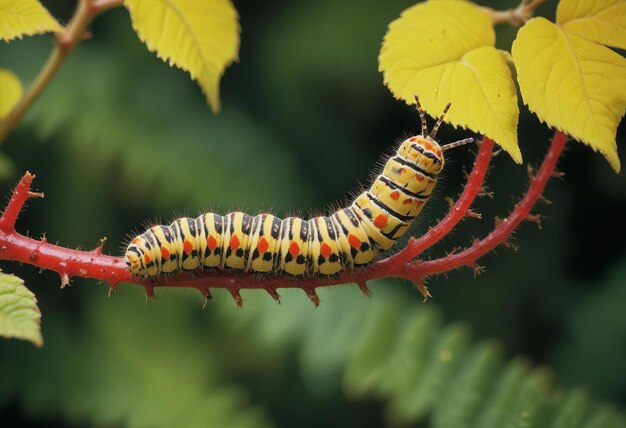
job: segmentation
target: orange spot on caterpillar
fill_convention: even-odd
[[[404,200],[403,203],[405,205],[412,204],[413,202],[414,201],[410,198],[408,198]]]
[[[187,255],[191,254],[191,253],[193,249],[193,245],[187,240],[185,240],[184,243],[184,251]]]
[[[377,228],[382,229],[387,225],[388,221],[388,216],[384,214],[378,214],[374,220],[374,224]]]
[[[417,181],[422,182],[424,179],[424,177],[420,174],[419,173],[415,175],[415,177]]]
[[[230,247],[232,251],[237,250],[240,246],[240,242],[239,238],[235,235],[231,237],[230,243]]]
[[[328,258],[331,254],[332,252],[332,248],[326,243],[322,243],[320,248],[320,252],[321,254],[324,258]]]
[[[289,249],[289,253],[294,257],[298,256],[300,253],[300,247],[296,242],[292,242],[290,245]]]
[[[150,263],[151,259],[149,255],[146,253],[144,253],[144,260],[146,264]]]
[[[417,138],[415,137],[413,137],[408,141],[413,142],[417,141]]]
[[[208,248],[212,251],[217,247],[217,241],[214,236],[209,236],[207,240],[207,244]]]
[[[170,253],[166,247],[162,247],[161,250],[161,252],[162,258],[166,260],[169,259]]]
[[[133,244],[138,244],[140,242],[140,238],[138,237],[134,238],[131,242]]]
[[[390,196],[394,200],[398,200],[400,196],[400,193],[397,191],[393,191]]]
[[[361,240],[358,238],[353,234],[349,234],[348,237],[348,241],[351,247],[355,249],[359,249],[361,245]]]
[[[257,248],[261,254],[267,252],[267,251],[269,248],[269,244],[265,238],[266,237],[261,237],[259,240],[257,247]]]

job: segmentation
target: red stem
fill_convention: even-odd
[[[62,279],[62,286],[67,285],[71,276],[79,276],[95,278],[109,282],[112,287],[123,281],[134,281],[121,258],[103,255],[100,246],[91,251],[84,251],[69,249],[48,243],[46,239],[36,240],[17,233],[15,229],[15,222],[27,199],[31,197],[43,197],[42,193],[31,192],[30,187],[34,176],[27,171],[17,186],[7,207],[0,218],[0,259],[12,260],[30,264],[43,268],[53,270],[59,273]]]
[[[462,252],[439,259],[421,263],[415,267],[422,276],[445,272],[466,265],[473,267],[476,261],[499,245],[506,242],[506,239],[522,221],[527,220],[538,222],[539,218],[535,216],[529,217],[530,211],[536,202],[541,196],[547,182],[555,173],[556,164],[567,141],[567,135],[560,131],[556,131],[538,174],[530,179],[531,184],[525,196],[514,208],[508,217],[499,223],[491,233]]]
[[[210,298],[209,287],[228,289],[240,306],[241,302],[240,289],[265,289],[273,297],[278,300],[277,288],[302,288],[316,305],[320,302],[314,290],[318,287],[350,283],[357,283],[364,293],[370,293],[365,283],[370,280],[388,276],[404,277],[411,280],[425,296],[430,296],[422,282],[422,278],[472,263],[499,244],[506,242],[506,238],[520,222],[526,218],[532,206],[541,195],[543,189],[553,170],[565,143],[566,135],[557,132],[539,173],[532,181],[528,193],[506,220],[484,239],[461,253],[433,261],[415,262],[414,257],[435,243],[449,232],[467,213],[472,202],[482,187],[482,183],[491,158],[493,142],[485,137],[463,193],[450,212],[441,222],[419,239],[411,240],[406,248],[388,258],[361,269],[348,270],[337,276],[327,278],[321,277],[291,278],[283,276],[266,276],[207,271],[198,273],[173,275],[161,278],[159,283],[131,276],[122,258],[102,254],[102,243],[93,251],[80,251],[49,244],[46,239],[36,240],[23,236],[15,231],[15,222],[27,198],[44,195],[29,191],[34,176],[27,172],[18,184],[8,205],[0,219],[0,259],[13,260],[58,272],[62,279],[62,286],[67,285],[71,276],[87,277],[107,281],[113,289],[122,281],[144,286],[148,295],[152,295],[154,286],[187,287],[199,289],[205,297]]]

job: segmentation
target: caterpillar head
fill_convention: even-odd
[[[442,148],[435,140],[428,136],[418,135],[406,139],[401,145],[398,151],[399,155],[409,162],[414,164],[421,170],[430,175],[436,176],[440,174],[444,166],[444,161]]]
[[[452,103],[446,105],[441,115],[432,129],[429,134],[425,116],[425,112],[422,107],[417,96],[415,96],[416,104],[420,117],[422,129],[421,135],[414,136],[408,139],[403,142],[399,151],[401,155],[411,162],[415,163],[419,167],[428,173],[436,176],[443,170],[444,162],[443,151],[475,141],[473,138],[467,138],[442,146],[435,140],[438,129],[443,122],[444,118]]]

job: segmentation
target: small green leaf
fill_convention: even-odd
[[[43,346],[43,340],[40,325],[41,313],[36,304],[36,300],[35,295],[24,286],[23,280],[13,275],[0,273],[0,336],[11,338],[15,338],[28,340],[38,347]]]

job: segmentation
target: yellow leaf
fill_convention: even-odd
[[[626,0],[561,0],[557,9],[557,24],[562,25],[566,32],[571,35],[576,35],[591,41],[618,48],[626,49]]]
[[[566,8],[559,8],[559,25],[542,18],[531,19],[521,28],[513,45],[512,52],[518,74],[518,80],[524,101],[539,119],[600,151],[607,159],[614,170],[619,173],[620,167],[616,143],[616,128],[626,109],[626,60],[612,50],[593,41],[600,40],[611,41],[611,31],[597,31],[597,19],[584,16],[603,16],[596,1],[584,2],[565,1]],[[585,25],[589,26],[589,40],[584,34]],[[606,7],[616,2],[604,1]],[[569,33],[570,25],[575,29],[574,33]],[[570,17],[573,21],[564,21]],[[622,23],[626,16],[621,16]],[[615,17],[614,22],[620,21]]]
[[[37,0],[0,0],[0,39],[7,41],[27,35],[39,34],[51,31],[60,31],[62,28],[59,24]]]
[[[0,68],[0,119],[6,116],[20,99],[22,98],[23,89],[19,79],[12,71]]]
[[[379,69],[383,72],[385,83],[396,97],[404,100],[408,103],[414,103],[413,96],[418,95],[426,110],[433,115],[438,115],[449,101],[453,104],[446,118],[451,124],[468,128],[492,138],[506,150],[518,164],[523,160],[517,141],[518,108],[516,90],[505,56],[495,48],[495,34],[489,17],[473,3],[460,0],[440,0],[421,3],[404,11],[399,18],[390,24],[379,55]]]
[[[238,58],[240,28],[237,13],[230,0],[126,0],[125,5],[129,10],[134,28],[140,38],[147,46],[150,51],[155,51],[160,58],[190,73],[191,77],[198,81],[213,111],[220,111],[219,88],[219,81],[226,67]]]
[[[38,347],[43,345],[40,322],[41,318],[41,314],[34,294],[25,287],[23,280],[16,276],[0,272],[0,336],[10,338],[26,339]]]

